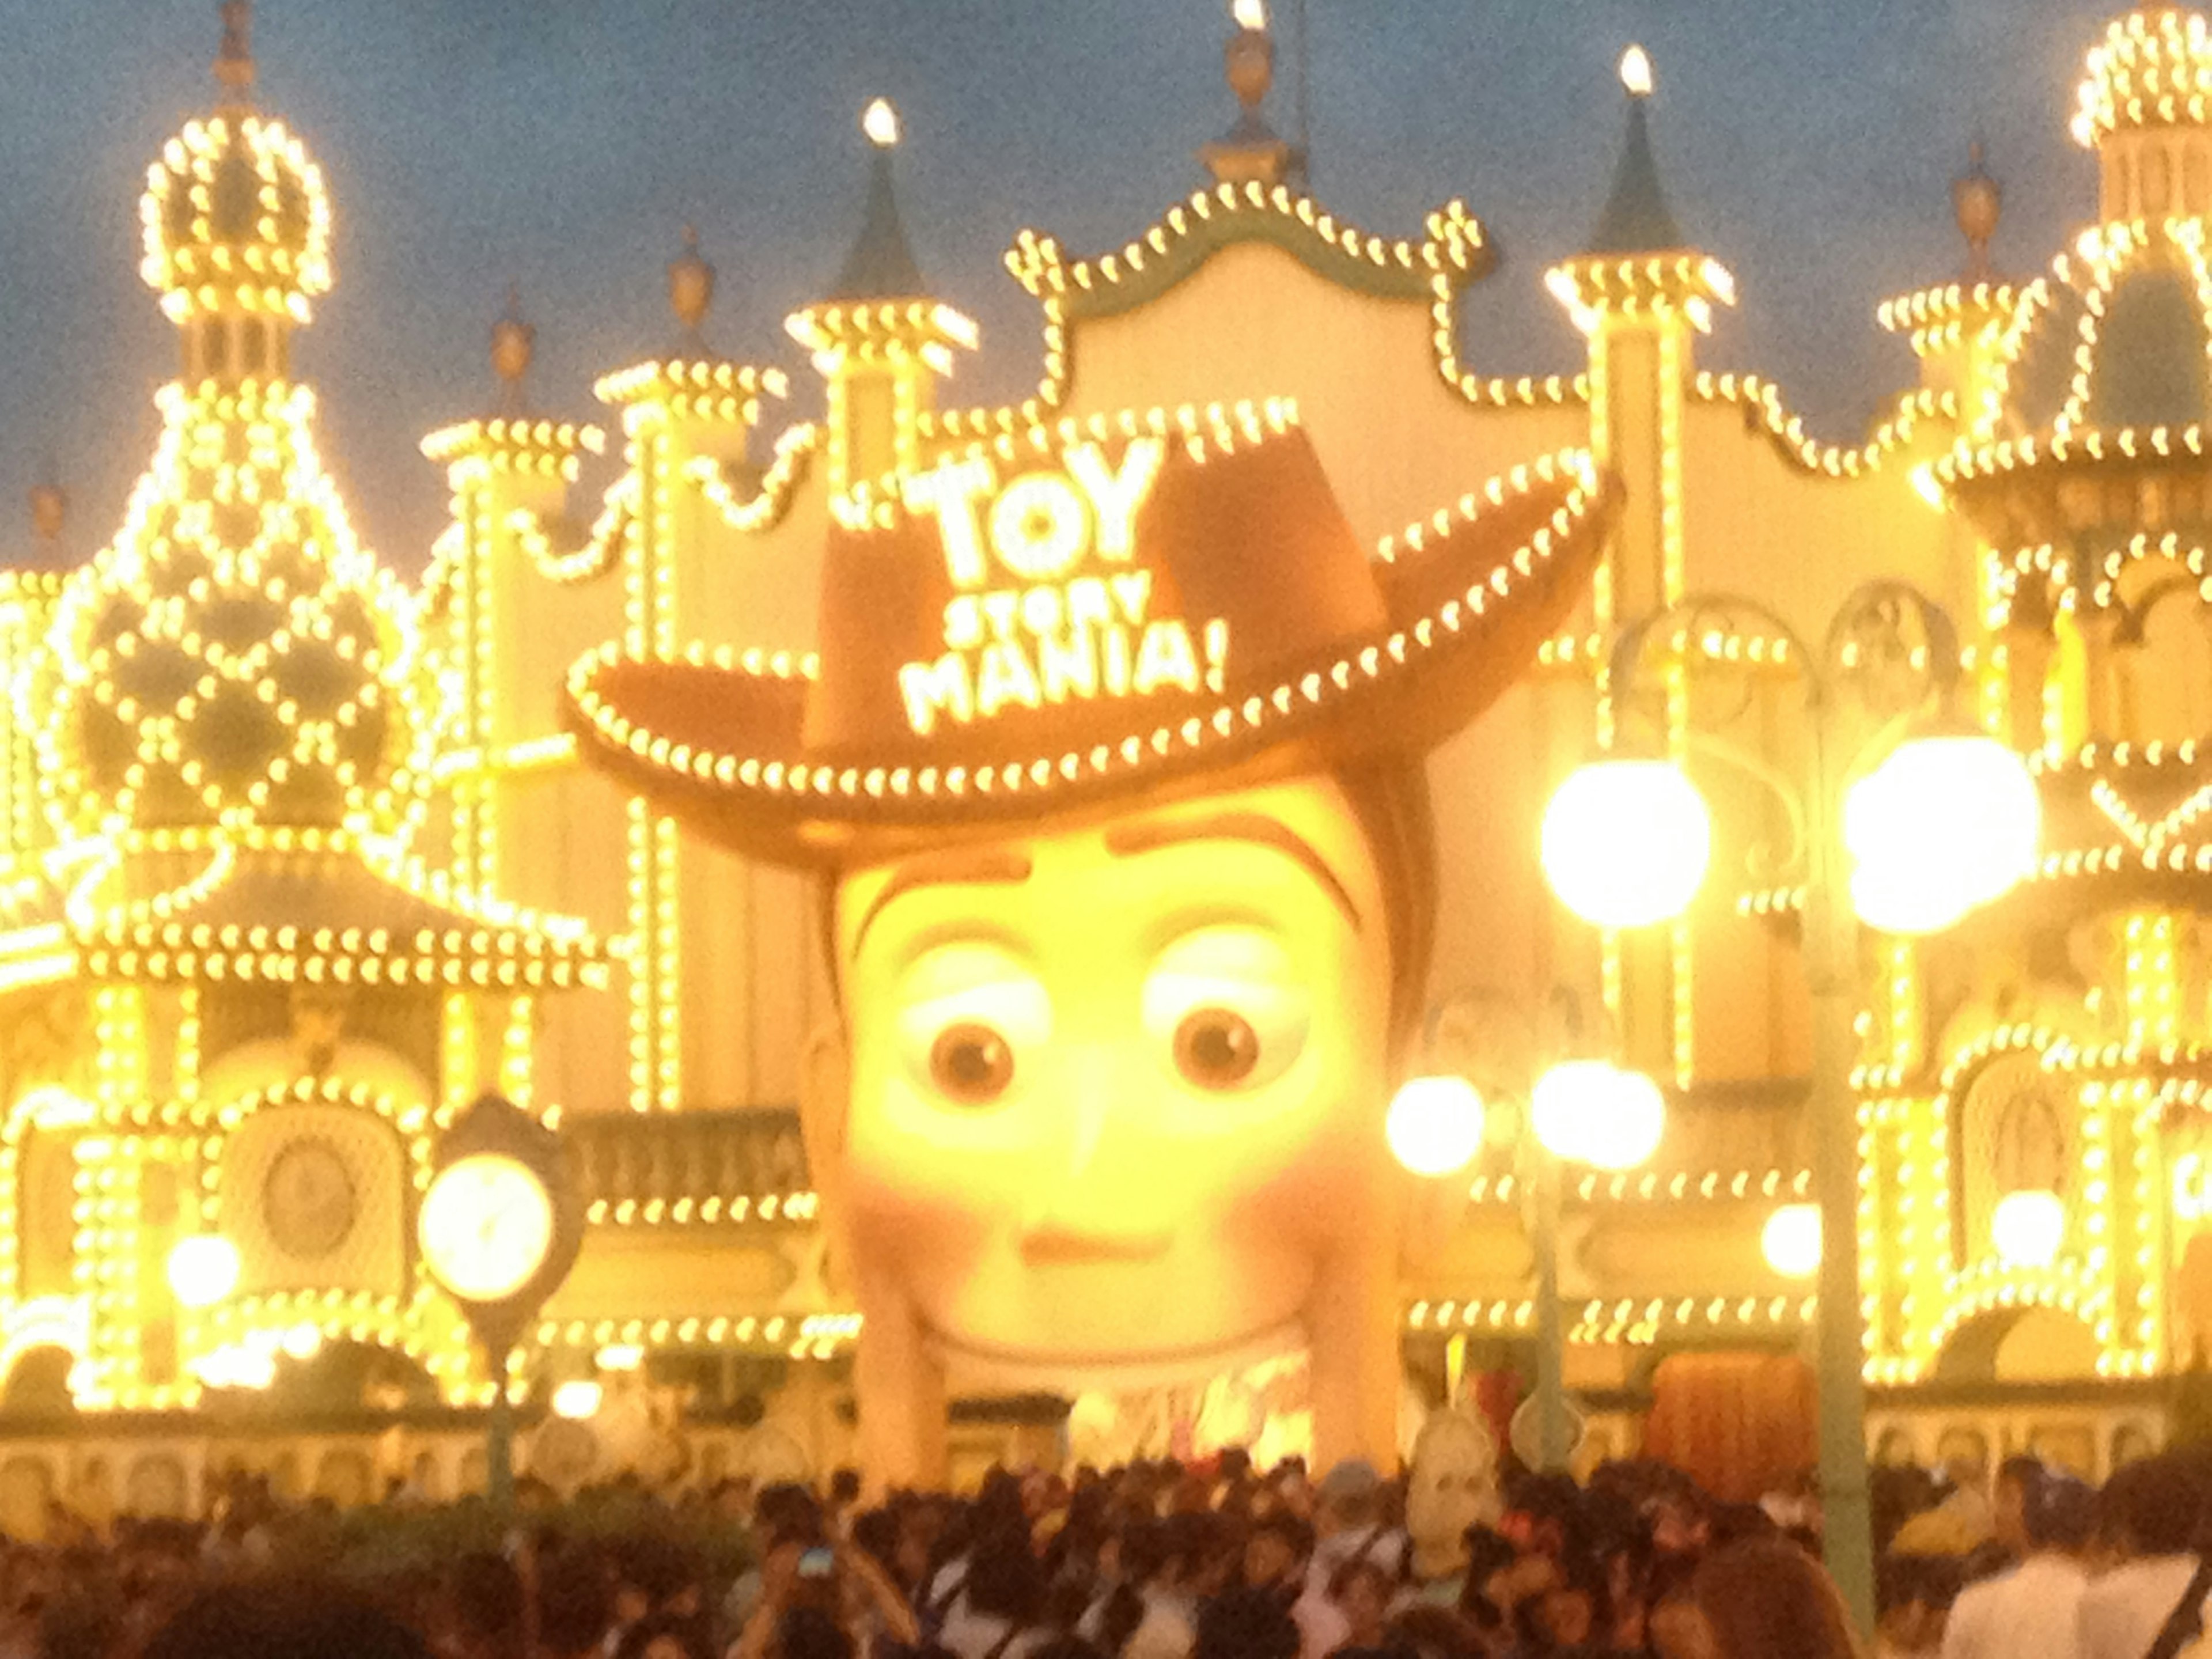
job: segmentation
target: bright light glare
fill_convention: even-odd
[[[2001,896],[2034,870],[2040,836],[2040,803],[2034,781],[2018,755],[1992,738],[1974,735],[1918,738],[1900,744],[1872,773],[1852,785],[1844,801],[1844,836],[1854,866],[1850,878],[1853,908],[1863,921],[1883,931],[1905,934],[1930,934],[1953,926],[1974,908]]]
[[[303,1323],[291,1328],[284,1332],[281,1339],[281,1347],[287,1356],[297,1361],[304,1361],[313,1358],[321,1347],[323,1340],[321,1331],[314,1325]]]
[[[1655,91],[1655,76],[1650,55],[1640,45],[1631,45],[1624,53],[1620,63],[1620,74],[1623,86],[1632,97],[1650,98]]]
[[[1239,28],[1249,31],[1264,31],[1268,25],[1264,0],[1234,0],[1233,8],[1234,21]]]
[[[222,1389],[265,1389],[272,1385],[275,1376],[275,1356],[242,1344],[216,1349],[198,1360],[191,1369],[206,1387]]]
[[[2048,1268],[2056,1261],[2065,1243],[2067,1216],[2063,1201],[2057,1194],[2046,1190],[2025,1190],[2012,1192],[1998,1200],[1991,1217],[1992,1243],[2005,1266],[2019,1268]]]
[[[1778,1207],[1769,1216],[1762,1232],[1762,1252],[1768,1265],[1784,1278],[1801,1280],[1814,1278],[1821,1265],[1823,1249],[1822,1215],[1818,1205],[1792,1204]]]
[[[556,1417],[571,1420],[584,1420],[594,1416],[600,1408],[604,1395],[602,1386],[595,1381],[579,1380],[563,1382],[556,1387],[551,1397],[551,1410]]]
[[[1486,1106],[1480,1094],[1468,1080],[1452,1075],[1411,1079],[1396,1092],[1386,1116],[1385,1133],[1390,1149],[1402,1166],[1417,1176],[1430,1179],[1455,1174],[1470,1165],[1482,1147]]]
[[[878,97],[867,105],[862,118],[863,131],[871,143],[879,148],[890,148],[900,143],[901,132],[899,118],[895,107],[889,100]]]
[[[169,1285],[179,1304],[190,1310],[208,1308],[228,1297],[235,1287],[240,1273],[240,1259],[235,1245],[221,1235],[200,1235],[182,1239],[173,1247],[167,1260],[167,1273]]]
[[[1609,1171],[1624,1171],[1644,1163],[1656,1152],[1665,1129],[1665,1101],[1656,1085],[1642,1074],[1601,1060],[1577,1060],[1556,1064],[1540,1078],[1532,1092],[1530,1118],[1540,1143],[1556,1158]]]
[[[1686,775],[1669,761],[1613,759],[1585,765],[1566,778],[1547,806],[1541,828],[1541,863],[1554,893],[1577,915],[1601,927],[1630,928],[1672,919],[1686,909],[1702,884],[1711,854],[1711,823],[1705,799]]]
[[[643,1364],[644,1351],[641,1346],[635,1344],[617,1344],[604,1346],[598,1350],[595,1361],[599,1369],[608,1371],[635,1371]]]

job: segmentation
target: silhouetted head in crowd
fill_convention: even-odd
[[[2007,1457],[1999,1466],[1992,1487],[1992,1511],[1996,1540],[2015,1555],[2025,1552],[2030,1547],[2025,1526],[2025,1513],[2035,1491],[2051,1474],[2039,1458],[2027,1454]]]
[[[2028,1548],[2075,1555],[2087,1551],[2096,1530],[2097,1492],[2085,1483],[2064,1474],[2045,1474],[2028,1494],[2023,1510],[2023,1535]]]
[[[785,1613],[776,1629],[781,1659],[854,1659],[853,1639],[836,1618],[820,1607],[799,1607]]]
[[[1298,1627],[1278,1601],[1260,1589],[1232,1590],[1210,1601],[1200,1613],[1193,1659],[1295,1659],[1301,1645]]]
[[[542,1559],[538,1577],[538,1644],[547,1659],[574,1659],[599,1652],[612,1620],[612,1594],[600,1562],[580,1550]]]
[[[2133,1557],[2182,1554],[2193,1548],[2204,1507],[2204,1488],[2199,1470],[2188,1461],[2170,1453],[2126,1466],[2112,1474],[2103,1492],[2101,1522],[2107,1536],[2124,1554]]]
[[[430,1659],[425,1644],[417,1634],[339,1584],[316,1581],[249,1583],[219,1586],[195,1598],[152,1635],[140,1659]]]

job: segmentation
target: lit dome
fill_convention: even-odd
[[[144,248],[142,275],[162,296],[163,308],[177,322],[216,312],[260,313],[308,321],[310,301],[331,286],[330,206],[319,169],[282,124],[236,107],[187,125],[149,170],[141,207]]]
[[[159,394],[165,432],[118,538],[71,586],[58,611],[61,683],[42,727],[43,783],[64,835],[255,825],[391,831],[404,823],[419,797],[424,745],[434,735],[412,705],[416,623],[410,598],[357,543],[312,443],[313,392],[282,383],[217,391],[211,382],[194,393],[173,386]]]
[[[2144,128],[2205,124],[2212,112],[2212,35],[2203,15],[2148,0],[2111,24],[2104,41],[2090,52],[2086,76],[2080,88],[2071,132],[2083,147],[2097,148],[2107,135]]]
[[[330,206],[319,171],[284,127],[251,111],[250,9],[229,0],[217,76],[227,94],[219,113],[188,125],[151,170],[143,204],[146,276],[185,333],[185,378],[158,393],[163,431],[116,539],[70,582],[55,613],[56,682],[41,705],[18,713],[39,732],[41,790],[63,837],[257,827],[395,834],[419,814],[434,724],[414,691],[419,625],[412,599],[359,544],[313,441],[314,393],[289,380],[286,339],[329,286]]]

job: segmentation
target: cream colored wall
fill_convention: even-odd
[[[1586,417],[1581,407],[1502,409],[1474,405],[1443,380],[1436,362],[1429,301],[1387,301],[1352,293],[1310,270],[1288,252],[1267,242],[1232,244],[1153,303],[1132,312],[1079,322],[1071,329],[1071,384],[1065,407],[1074,414],[1280,396],[1294,398],[1353,529],[1369,538],[1395,532],[1500,472],[1544,453],[1586,443]]]

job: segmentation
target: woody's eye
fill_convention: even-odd
[[[1035,1062],[1050,1041],[1053,1024],[1050,995],[1027,965],[1001,948],[981,943],[961,942],[937,947],[917,960],[900,987],[905,1000],[897,1015],[898,1040],[907,1076],[918,1096],[940,1108],[971,1111],[1010,1105],[1039,1073]]]
[[[1249,1021],[1230,1008],[1206,1007],[1192,1011],[1178,1025],[1174,1040],[1174,1054],[1177,1071],[1193,1085],[1215,1091],[1231,1091],[1243,1084],[1255,1072],[1261,1058],[1261,1039]]]
[[[1015,1077],[1014,1053],[1008,1041],[990,1025],[976,1021],[963,1021],[945,1028],[932,1044],[929,1060],[930,1075],[939,1091],[948,1099],[964,1105],[987,1105],[999,1099],[1011,1085]]]
[[[1311,1019],[1311,1000],[1287,951],[1273,935],[1251,927],[1222,926],[1197,930],[1175,941],[1160,954],[1143,987],[1143,1017],[1146,1030],[1161,1045],[1171,1074],[1184,1085],[1208,1095],[1228,1096],[1257,1091],[1287,1072],[1304,1050]]]

